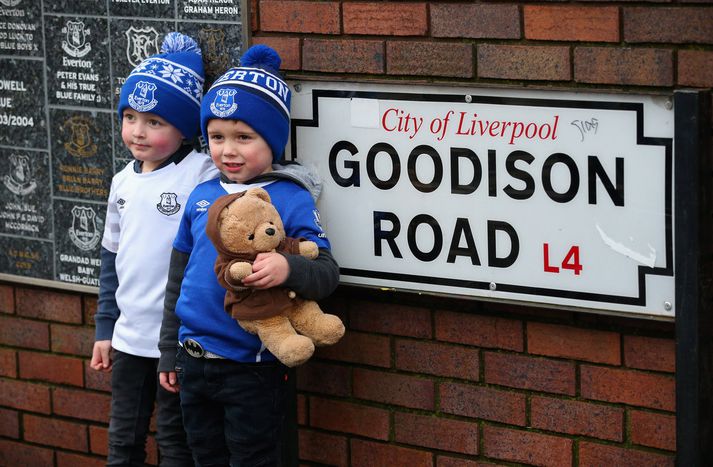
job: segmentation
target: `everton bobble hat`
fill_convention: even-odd
[[[209,119],[230,119],[242,121],[251,127],[265,140],[272,150],[273,162],[281,159],[287,142],[289,131],[290,107],[291,93],[287,85],[279,74],[281,59],[275,50],[265,45],[255,45],[248,49],[241,58],[241,66],[232,68],[216,80],[206,94],[201,106],[200,125],[204,138],[208,141],[207,126]]]
[[[121,88],[118,111],[120,122],[125,108],[131,108],[139,112],[151,112],[161,117],[177,128],[186,139],[193,139],[198,132],[199,126],[200,106],[205,78],[201,50],[197,43],[190,37],[177,32],[171,32],[166,35],[159,54],[147,58],[132,71]]]

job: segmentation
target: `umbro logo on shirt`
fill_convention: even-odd
[[[121,198],[117,200],[116,204],[118,205],[118,209],[122,209],[125,207],[126,201],[122,198]]]
[[[195,203],[198,207],[196,210],[196,211],[201,212],[203,212],[207,210],[207,206],[211,205],[210,204],[210,202],[206,200],[202,200]]]

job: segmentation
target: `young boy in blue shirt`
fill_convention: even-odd
[[[121,90],[118,108],[122,140],[135,159],[112,178],[101,252],[100,290],[96,323],[96,339],[90,366],[97,371],[111,371],[112,402],[109,429],[108,465],[143,466],[146,455],[145,444],[153,407],[157,403],[157,440],[161,466],[193,466],[194,462],[186,441],[178,395],[158,385],[158,342],[171,248],[189,194],[197,184],[216,177],[218,172],[207,155],[195,151],[190,144],[198,132],[204,73],[200,48],[190,37],[174,32],[167,35],[160,53],[145,60],[131,72]]]
[[[273,165],[282,157],[289,133],[290,90],[278,74],[280,59],[275,51],[263,44],[250,48],[241,59],[241,67],[230,69],[214,83],[206,94],[201,109],[201,129],[208,142],[212,159],[221,174],[220,178],[199,185],[190,196],[174,245],[169,273],[160,342],[161,358],[159,366],[161,384],[170,389],[180,388],[181,403],[188,440],[198,465],[225,466],[280,465],[280,430],[285,413],[287,370],[262,344],[258,337],[243,330],[224,309],[225,290],[218,282],[214,269],[217,253],[205,230],[209,207],[218,197],[256,187],[265,189],[282,218],[287,236],[315,241],[321,251],[315,261],[300,256],[261,252],[255,260],[252,274],[243,280],[243,285],[260,289],[280,286],[289,288],[305,298],[319,300],[329,295],[338,284],[338,267],[329,251],[330,245],[321,227],[311,191],[316,195],[319,187],[309,173],[297,165]]]

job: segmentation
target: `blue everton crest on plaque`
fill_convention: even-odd
[[[154,92],[157,88],[156,84],[145,81],[139,81],[132,92],[128,97],[129,105],[138,112],[147,112],[155,107],[158,103],[154,96]]]
[[[10,191],[16,195],[24,196],[35,190],[37,184],[33,176],[29,156],[24,155],[10,154],[10,161],[12,166],[9,175],[5,175],[3,179],[5,185]]]
[[[234,89],[219,89],[213,103],[210,104],[211,111],[219,118],[224,118],[229,116],[234,113],[238,106],[234,101],[234,95],[238,92]]]
[[[160,202],[156,205],[159,212],[167,216],[173,215],[180,211],[181,206],[177,199],[177,194],[173,193],[162,193]]]
[[[99,242],[101,238],[100,230],[96,224],[96,213],[91,207],[79,206],[74,205],[71,211],[72,215],[72,225],[69,229],[69,237],[74,244],[80,249],[85,251],[92,250]]]

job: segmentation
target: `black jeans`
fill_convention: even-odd
[[[280,466],[281,446],[281,430],[286,408],[287,380],[287,367],[278,362],[254,363],[241,363],[225,359],[192,358],[183,349],[179,347],[176,368],[181,388],[180,395],[185,427],[189,443],[199,467],[231,466],[236,467]]]
[[[114,350],[111,384],[112,390],[111,415],[109,429],[109,452],[107,466],[144,466],[146,454],[145,445],[154,402],[157,406],[157,431],[156,438],[159,448],[160,466],[187,467],[195,465],[188,447],[182,421],[179,396],[165,390],[158,384],[157,359],[136,356]]]

